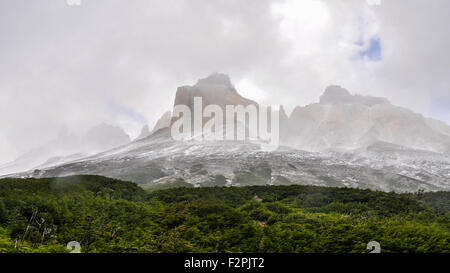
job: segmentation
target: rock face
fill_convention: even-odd
[[[427,119],[427,125],[433,129],[445,135],[450,136],[450,126],[443,122],[438,120],[431,119]]]
[[[170,126],[172,116],[172,112],[170,111],[168,111],[163,114],[163,115],[157,122],[154,127],[150,133],[151,134],[153,134],[158,131],[164,128],[166,128]]]
[[[209,105],[211,104],[218,105],[224,108],[227,105],[241,105],[246,106],[251,104],[258,105],[256,102],[245,98],[240,95],[233,86],[228,76],[224,74],[215,73],[204,79],[199,80],[194,86],[184,86],[177,89],[174,105],[187,105],[192,111],[193,107],[193,101],[194,97],[202,97],[203,101],[203,106]]]
[[[193,86],[184,86],[177,89],[176,95],[174,103],[174,108],[178,105],[184,105],[188,106],[191,112],[192,132],[195,135],[201,134],[201,132],[195,132],[194,123],[194,98],[202,98],[202,111],[209,105],[216,105],[220,107],[225,114],[226,105],[241,105],[245,107],[249,105],[254,105],[258,107],[257,103],[244,97],[239,94],[232,84],[228,76],[224,74],[215,73],[205,78],[200,80]],[[217,128],[217,130],[225,132],[228,123],[234,123],[238,131],[244,131],[248,125],[238,121],[232,121],[226,120],[226,116],[224,113],[222,123],[224,128]],[[204,117],[202,120],[203,126],[210,120],[216,117],[208,118]],[[172,126],[181,117],[172,117],[171,122]]]
[[[214,85],[223,86],[229,88],[232,92],[237,92],[234,88],[228,75],[219,73],[214,73],[207,77],[208,78],[201,79],[197,82],[196,86],[203,86]]]
[[[136,141],[147,138],[148,137],[160,130],[166,128],[170,127],[172,116],[172,112],[170,111],[166,111],[156,123],[152,130],[153,131],[150,131],[148,125],[145,125],[142,129],[140,135],[134,140]]]
[[[151,131],[150,133],[148,125],[145,125],[141,130],[140,134],[139,135],[135,140],[135,141],[143,139],[151,135]]]
[[[339,86],[332,85],[326,88],[325,92],[320,98],[320,104],[329,104],[333,105],[342,104],[357,104],[369,106],[373,106],[379,104],[389,104],[388,100],[384,98],[356,95],[351,95],[349,91]]]
[[[447,151],[450,147],[450,137],[444,134],[446,127],[441,124],[431,121],[418,114],[406,109],[392,105],[386,99],[373,97],[352,95],[346,90],[337,86],[329,86],[320,98],[320,103],[295,108],[282,132],[282,144],[304,150],[320,152],[326,151],[349,152],[364,149],[377,142],[384,142],[402,146],[411,149],[432,151],[442,153]]]

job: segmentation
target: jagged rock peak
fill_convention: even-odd
[[[137,140],[138,140],[148,137],[150,135],[151,135],[149,128],[148,124],[147,126],[146,124],[142,129],[139,135],[136,139]]]
[[[150,134],[152,134],[156,132],[161,129],[166,128],[170,126],[171,119],[172,117],[172,112],[170,111],[166,111],[157,122],[154,127]]]
[[[346,89],[341,87],[342,86],[335,85],[331,85],[326,88],[324,93],[321,98],[321,100],[324,99],[328,99],[330,98],[339,99],[339,98],[343,99],[347,98],[351,96],[350,92]]]
[[[214,73],[207,77],[198,81],[196,85],[192,86],[183,86],[178,88],[177,91],[174,105],[187,105],[192,109],[194,97],[203,97],[203,106],[207,105],[214,104],[221,106],[230,105],[242,105],[246,106],[250,104],[258,105],[257,103],[241,96],[233,86],[228,75],[218,73]]]
[[[225,74],[219,73],[214,73],[203,79],[201,79],[197,82],[196,86],[207,85],[220,85],[228,87],[234,90],[234,86],[232,84],[229,76]]]
[[[332,85],[328,87],[320,98],[320,104],[330,104],[334,105],[339,104],[360,104],[368,106],[371,106],[379,104],[390,103],[387,99],[379,97],[366,96],[356,95],[351,95],[349,91],[346,89],[336,85]]]

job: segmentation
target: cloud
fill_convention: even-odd
[[[216,71],[228,73],[238,88],[247,89],[240,92],[266,104],[283,104],[289,109],[316,101],[327,85],[339,84],[356,93],[387,97],[395,103],[450,122],[448,111],[435,101],[448,101],[450,83],[448,50],[450,37],[448,33],[450,2],[445,0],[425,1],[412,0],[384,1],[379,5],[368,5],[366,1],[288,0],[213,0],[98,0],[94,1],[84,0],[80,6],[68,6],[64,0],[9,0],[0,2],[0,162],[10,160],[27,150],[53,138],[64,126],[80,134],[98,123],[105,122],[123,127],[131,136],[137,136],[143,123],[147,122],[151,125],[167,110],[171,108],[176,89],[179,85],[194,84],[197,79]]]

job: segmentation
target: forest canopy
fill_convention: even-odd
[[[190,188],[184,187],[147,192],[133,183],[97,176],[74,176],[62,178],[26,179],[0,179],[0,252],[6,253],[27,252],[70,252],[65,248],[68,242],[75,241],[81,244],[81,252],[92,253],[180,253],[275,253],[364,253],[368,242],[375,241],[380,243],[383,252],[415,253],[420,252],[450,252],[450,192],[403,194],[389,193],[347,188],[335,188],[308,186],[269,186]]]

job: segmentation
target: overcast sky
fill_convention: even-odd
[[[177,86],[192,84],[213,72],[228,73],[241,94],[264,104],[283,104],[290,111],[296,106],[316,102],[327,85],[334,84],[341,85],[353,93],[387,97],[393,103],[450,123],[450,0],[382,0],[381,5],[370,5],[364,0],[82,0],[81,6],[68,6],[65,0],[0,0],[0,163],[11,160],[26,151],[54,138],[65,128],[82,135],[91,126],[104,122],[123,127],[131,137],[136,137],[143,125],[147,123],[151,126],[166,111],[171,109]]]

